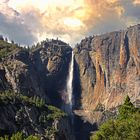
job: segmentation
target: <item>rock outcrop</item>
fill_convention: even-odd
[[[80,106],[84,113],[84,115],[87,114],[90,118],[90,113],[100,107],[104,110],[110,109],[118,106],[123,103],[124,99],[128,94],[132,102],[138,106],[140,102],[140,25],[135,26],[131,27],[126,30],[109,33],[97,36],[94,36],[83,39],[74,49],[76,70],[75,71],[75,75],[78,75],[78,69],[79,71],[79,83],[74,84],[76,90],[77,85],[80,85],[79,93],[75,93],[81,98],[79,100]]]
[[[39,108],[29,102],[27,103],[19,99],[15,99],[18,94],[23,96],[24,100],[37,97],[38,98],[44,99],[46,104],[50,104],[61,108],[62,103],[61,96],[63,91],[65,87],[71,54],[72,50],[69,45],[59,40],[48,40],[44,41],[31,49],[20,48],[14,44],[11,44],[6,41],[1,40],[0,45],[0,109],[1,113],[0,118],[0,136],[3,136],[7,134],[10,135],[17,132],[23,132],[23,134],[27,136],[32,135],[37,135],[41,136],[44,140],[47,139],[62,140],[60,139],[69,140],[74,140],[71,123],[69,117],[65,116],[58,119],[55,117],[62,114],[59,111],[55,110],[54,114],[51,114],[51,111],[44,106]],[[14,94],[9,97],[6,94],[7,90]],[[48,117],[53,117],[49,121]]]
[[[8,93],[4,93],[0,95],[0,112],[1,110],[0,119],[0,136],[11,135],[18,132],[22,132],[25,136],[35,135],[39,136],[42,140],[53,140],[51,139],[58,140],[74,140],[74,136],[72,131],[72,127],[71,127],[69,118],[66,115],[66,114],[57,108],[44,104],[40,104],[39,97],[38,99],[32,98],[31,99],[26,96],[21,95],[16,93]]]
[[[46,99],[46,101],[56,105],[61,106],[59,100],[61,100],[61,93],[63,89],[65,86],[69,63],[71,56],[71,50],[70,46],[63,42],[58,40],[52,40],[50,41],[44,41],[44,42],[40,44],[38,48],[32,48],[32,51],[28,51],[21,48],[21,49],[16,50],[9,55],[0,62],[0,73],[1,77],[0,77],[2,82],[0,85],[1,89],[7,89],[7,85],[11,89],[12,89],[16,92],[21,93],[25,95],[30,96],[36,95],[41,97],[42,98]]]

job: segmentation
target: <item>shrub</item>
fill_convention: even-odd
[[[36,136],[30,135],[30,136],[26,138],[23,134],[24,133],[18,132],[16,134],[12,134],[12,136],[5,135],[4,137],[0,137],[0,140],[40,140],[40,138]]]
[[[66,116],[66,113],[65,113],[61,110],[53,106],[49,105],[48,108],[50,111],[50,112],[47,117],[48,121],[49,120],[61,119],[61,118]]]
[[[66,116],[66,113],[65,113],[61,110],[53,106],[49,105],[46,107],[48,108],[48,112],[46,111],[42,113],[41,114],[39,118],[39,122],[45,124],[46,124],[51,121],[54,121],[56,119],[61,119],[61,118]]]
[[[125,100],[124,104],[119,107],[119,113],[118,118],[121,119],[128,119],[126,118],[131,117],[131,115],[135,113],[138,109],[134,107],[134,106],[131,102],[129,96],[127,96]]]
[[[45,133],[45,137],[49,139],[49,140],[54,139],[54,137],[58,132],[54,127],[50,127],[50,126],[46,129]]]
[[[20,101],[22,103],[27,103],[36,105],[37,107],[41,107],[45,105],[45,101],[37,96],[30,97],[23,95],[19,93],[15,93],[11,91],[6,91],[0,94],[0,101],[6,104],[11,103],[13,104],[17,102],[18,101]]]
[[[30,98],[31,100],[30,101],[36,105],[36,106],[41,107],[45,105],[45,101],[41,98],[38,97],[38,96],[34,96]]]
[[[9,55],[9,53],[10,55],[12,51],[18,48],[16,44],[11,44],[6,41],[2,40],[0,40],[0,58],[3,58]]]

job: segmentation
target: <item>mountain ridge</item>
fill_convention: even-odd
[[[107,119],[116,115],[118,106],[122,104],[127,94],[135,106],[140,106],[140,38],[140,24],[139,24],[125,30],[117,31],[100,35],[88,37],[85,38],[72,49],[68,44],[57,39],[48,40],[48,39],[39,43],[31,48],[22,48],[13,42],[9,43],[1,38],[0,43],[0,94],[8,90],[12,90],[12,93],[19,93],[24,96],[31,97],[37,96],[45,100],[46,104],[51,104],[61,109],[63,104],[64,104],[62,98],[66,85],[68,73],[72,52],[73,50],[74,56],[73,98],[74,100],[73,108],[75,115],[75,129],[69,121],[69,116],[66,120],[68,121],[66,128],[74,129],[70,132],[64,130],[63,138],[67,140],[70,138],[74,139],[74,135],[73,131],[76,131],[78,137],[88,139],[90,132],[96,129],[95,125],[99,125]],[[6,129],[7,123],[3,126],[0,125],[0,130]],[[58,140],[63,137],[59,136]],[[20,107],[24,108],[24,104]],[[80,124],[77,120],[81,120]],[[11,114],[14,111],[10,110]],[[84,123],[88,121],[88,124]]]

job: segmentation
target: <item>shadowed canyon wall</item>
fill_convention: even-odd
[[[46,99],[46,101],[52,104],[56,105],[60,107],[61,105],[61,93],[62,93],[65,86],[68,70],[69,64],[71,57],[71,52],[72,50],[68,44],[58,40],[54,40],[46,42],[45,42],[40,45],[40,47],[36,48],[29,52],[23,49],[19,49],[15,50],[12,54],[0,61],[0,73],[1,81],[3,81],[1,84],[1,90],[4,90],[8,88],[7,86],[17,92],[21,93],[25,95],[30,96],[36,95]]]
[[[48,105],[48,104],[56,106],[61,108],[62,104],[62,94],[65,87],[67,78],[72,49],[69,45],[59,40],[46,40],[30,50],[24,49],[19,47],[13,48],[13,52],[6,52],[10,54],[5,57],[1,57],[2,53],[0,56],[0,100],[0,111],[2,112],[0,116],[0,135],[3,136],[7,133],[9,135],[18,131],[23,133],[27,136],[33,134],[38,134],[44,139],[51,136],[52,137],[48,139],[52,139],[61,140],[61,139],[68,140],[74,140],[73,129],[70,120],[68,116],[63,116],[63,114],[61,118],[54,117],[58,115],[61,116],[61,112],[54,108],[50,106],[50,111]],[[31,98],[31,100],[39,101],[39,97],[45,99],[46,103],[39,107],[33,104],[15,98],[19,95],[25,99]],[[0,42],[0,54],[5,47],[12,49],[13,44],[9,44],[2,39]],[[54,118],[50,120],[46,118],[43,121],[42,117],[46,117],[49,115]],[[12,97],[7,98],[7,95],[10,91]],[[13,102],[11,101],[14,94],[15,96]],[[53,109],[56,114],[52,115]],[[5,100],[2,99],[5,97]],[[57,134],[55,133],[57,130]]]

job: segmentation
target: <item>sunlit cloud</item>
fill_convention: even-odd
[[[134,0],[134,2],[133,2],[135,5],[140,4],[140,0]]]
[[[17,0],[0,0],[0,16],[5,18],[1,19],[0,18],[0,22],[3,26],[0,27],[0,33],[8,35],[8,37],[14,39],[18,42],[22,44],[32,44],[43,39],[47,38],[59,38],[73,45],[79,41],[84,37],[90,35],[103,33],[124,28],[127,26],[139,23],[140,21],[140,0],[81,0],[23,0],[25,1]],[[12,31],[10,32],[10,25],[14,25]],[[16,26],[19,28],[17,32]],[[24,42],[22,40],[24,36]],[[27,36],[28,34],[28,40],[26,36]]]
[[[64,24],[68,26],[69,27],[74,28],[78,27],[76,28],[83,26],[83,24],[79,19],[73,18],[65,18],[64,20]]]

